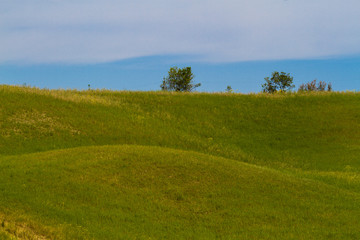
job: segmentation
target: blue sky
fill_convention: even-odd
[[[25,84],[45,88],[69,88],[86,89],[89,83],[94,88],[103,88],[121,90],[158,90],[163,77],[172,66],[191,66],[195,75],[195,81],[203,84],[198,91],[223,91],[228,84],[240,92],[260,92],[263,79],[274,71],[283,71],[291,73],[296,85],[316,79],[328,82],[332,82],[335,90],[360,90],[360,0],[222,0],[155,0],[151,1],[91,0],[0,0],[0,84]]]

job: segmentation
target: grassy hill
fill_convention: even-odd
[[[360,93],[344,93],[289,94],[281,95],[252,94],[248,95],[227,94],[143,92],[118,92],[102,90],[81,91],[65,90],[42,90],[31,88],[0,86],[0,238],[47,239],[291,239],[360,239]]]

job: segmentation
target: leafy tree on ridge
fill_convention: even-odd
[[[280,90],[285,92],[290,90],[295,87],[293,84],[293,77],[291,77],[289,73],[282,72],[280,73],[276,71],[274,71],[271,78],[268,77],[264,78],[266,82],[266,83],[262,85],[263,91],[264,92],[270,93],[274,93]]]
[[[177,67],[172,67],[168,72],[168,76],[163,78],[163,82],[160,86],[162,90],[169,91],[179,91],[190,92],[201,85],[200,83],[196,84],[193,84],[193,80],[194,76],[192,72],[191,67],[185,67],[181,69]]]

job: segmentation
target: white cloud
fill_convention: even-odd
[[[226,61],[313,58],[360,53],[360,16],[358,12],[360,5],[358,0],[245,0],[155,0],[151,1],[137,0],[129,1],[107,0],[0,0],[0,62],[59,62],[78,63],[111,61],[149,55],[187,54],[201,57],[202,60],[219,62]]]

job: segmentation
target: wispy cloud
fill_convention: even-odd
[[[150,55],[186,54],[196,56],[198,60],[220,62],[256,60],[314,58],[360,53],[360,0],[342,0],[237,0],[155,0],[151,1],[137,0],[130,1],[106,0],[2,0],[0,4],[0,62],[19,62],[42,63],[55,62],[76,63],[103,62]]]

